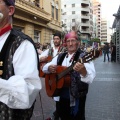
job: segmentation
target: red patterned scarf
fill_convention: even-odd
[[[1,36],[5,33],[12,29],[12,27],[13,26],[9,25],[1,29],[0,30],[0,36]]]

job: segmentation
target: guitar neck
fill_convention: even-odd
[[[75,63],[73,64],[67,68],[62,72],[57,75],[58,80],[65,76],[66,75],[73,70],[73,67]]]
[[[58,81],[60,79],[66,75],[73,70],[73,66],[77,63],[75,62],[79,62],[83,64],[84,63],[86,63],[90,61],[95,59],[95,58],[99,57],[99,52],[100,54],[99,50],[94,50],[90,51],[90,52],[86,54],[82,57],[76,61],[70,66],[67,68],[62,72],[57,75]]]

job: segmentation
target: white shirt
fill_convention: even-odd
[[[8,107],[16,109],[25,109],[30,108],[35,100],[37,95],[38,95],[39,91],[42,87],[38,72],[37,65],[37,59],[36,52],[32,44],[27,40],[21,43],[21,44],[15,52],[13,58],[13,63],[14,71],[15,75],[10,77],[8,80],[5,80],[0,78],[0,101],[7,105]],[[0,37],[0,52],[7,38],[10,33],[10,31],[9,31],[1,36]]]
[[[89,84],[90,82],[91,84],[94,79],[96,75],[96,73],[94,65],[92,61],[88,63],[84,63],[84,65],[87,71],[87,73],[86,77],[84,77],[81,75],[80,74],[81,78],[81,82],[82,81]],[[43,72],[48,73],[49,73],[48,68],[50,65],[57,65],[57,60],[58,56],[56,56],[56,57],[52,59],[52,61],[46,64],[43,68]],[[71,58],[73,55],[73,54],[70,55],[69,53],[68,57],[65,57],[62,63],[62,66],[67,66],[67,67],[71,65],[72,61],[71,63],[69,62]]]
[[[41,53],[41,55],[39,55],[39,58],[46,56],[48,56],[49,50],[49,49],[46,50]],[[57,55],[58,51],[59,50],[54,48],[56,47],[53,47],[53,57],[55,57]]]
[[[40,58],[44,56],[48,56],[49,52],[49,49],[45,50],[45,51],[40,54],[42,55],[39,55],[39,59]],[[53,57],[55,57],[56,56],[58,52],[58,47],[56,50],[55,47],[53,47]],[[54,97],[52,98],[56,101],[59,101],[59,96],[58,97]]]

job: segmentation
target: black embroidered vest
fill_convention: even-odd
[[[76,98],[78,98],[84,96],[88,93],[88,84],[81,81],[81,77],[80,77],[79,73],[75,72],[76,71],[71,71],[70,75],[71,73],[71,80],[70,91],[72,96]],[[57,61],[57,65],[61,65],[67,53],[61,53],[58,57]],[[82,54],[82,51],[80,50],[79,49],[76,53],[72,63],[75,61],[77,61],[79,58],[80,54]],[[61,96],[63,97],[68,95],[63,93],[66,91],[70,92],[69,91],[67,88],[63,88],[61,91]],[[74,80],[72,78],[73,76]]]
[[[34,46],[35,47],[33,40],[29,37],[21,32],[17,31],[13,29],[12,29],[10,34],[7,39],[1,51],[0,56],[0,77],[6,80],[7,80],[12,76],[14,75],[14,71],[12,62],[13,60],[13,56],[16,50],[24,40],[27,40],[31,42]],[[30,109],[12,109],[8,107],[8,106],[1,102],[0,103],[0,120],[30,120],[31,117],[33,112],[34,105],[34,103]],[[38,63],[38,69],[39,67],[39,61]],[[36,52],[38,58],[37,50]],[[36,50],[36,47],[35,49]]]

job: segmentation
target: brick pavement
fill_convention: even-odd
[[[86,120],[120,120],[120,91],[120,65],[119,63],[103,62],[103,56],[100,57],[94,61],[97,74],[95,80],[94,78],[94,82],[90,85],[86,103]],[[46,95],[45,90],[44,84],[44,80],[42,80],[43,85],[43,89],[41,91],[42,101],[42,105],[44,113],[44,118],[46,118],[52,115],[52,113],[55,109],[55,103],[52,98],[50,98]],[[33,116],[31,120],[43,120],[41,108],[41,105],[38,96],[37,101],[37,103],[35,107]]]

